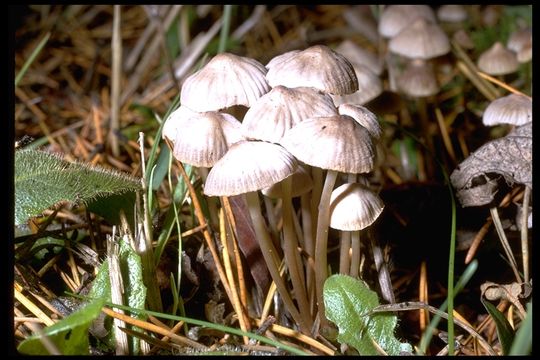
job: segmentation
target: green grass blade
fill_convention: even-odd
[[[218,53],[221,53],[225,51],[227,45],[229,34],[231,18],[231,15],[232,5],[224,5],[223,16],[223,23],[220,34],[220,39],[218,49]]]
[[[532,348],[532,335],[533,331],[532,327],[533,317],[532,307],[532,302],[527,303],[527,314],[525,319],[518,330],[509,353],[509,355],[530,355]]]
[[[488,301],[483,298],[480,300],[492,318],[496,325],[497,330],[498,338],[501,344],[504,355],[508,355],[514,338],[514,331],[508,321],[502,313],[492,304]]]
[[[30,56],[27,60],[23,65],[23,66],[19,72],[16,76],[15,81],[15,86],[17,87],[20,81],[23,77],[29,68],[41,51],[45,45],[49,38],[51,34],[52,33],[48,32],[32,52]]]

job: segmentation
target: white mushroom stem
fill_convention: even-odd
[[[360,231],[354,231],[350,232],[351,242],[351,246],[352,250],[351,253],[350,268],[349,275],[352,277],[359,277],[359,269],[361,256]]]
[[[310,192],[301,195],[301,209],[302,227],[303,233],[304,249],[308,256],[313,261],[315,245],[313,235],[312,213],[310,205]],[[309,259],[306,259],[305,263],[306,275],[306,288],[310,294],[309,288],[310,290],[314,285],[314,275],[313,268],[309,264]]]
[[[277,252],[266,229],[263,217],[260,210],[260,202],[257,192],[246,192],[246,198],[249,211],[253,224],[255,233],[260,246],[264,258],[271,276],[282,299],[288,311],[299,326],[301,331],[305,334],[309,334],[310,329],[301,316],[294,304],[287,289],[283,280],[280,275],[278,265],[275,261],[274,256]]]
[[[328,233],[330,218],[329,210],[332,191],[337,178],[338,172],[333,170],[328,170],[319,203],[318,210],[317,228],[315,248],[315,266],[316,290],[319,313],[319,318],[323,329],[329,325],[325,315],[323,293],[323,289],[324,283],[327,278],[327,253]]]
[[[342,231],[340,237],[340,250],[339,273],[342,274],[349,274],[350,262],[350,256],[349,256],[351,245],[351,231]]]
[[[291,197],[292,179],[290,176],[281,181],[282,191],[282,206],[283,228],[283,247],[286,264],[288,268],[294,292],[295,297],[297,301],[301,315],[310,328],[312,324],[304,279],[300,266],[301,262],[298,250],[298,242],[295,233],[293,219]]]

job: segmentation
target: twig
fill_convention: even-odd
[[[480,71],[476,72],[483,78],[515,94],[518,94],[526,97],[532,100],[533,99],[529,96],[516,89],[509,85],[487,74]]]
[[[529,262],[528,239],[528,210],[531,193],[531,188],[528,186],[526,186],[522,206],[523,206],[521,222],[521,236],[522,258],[523,262],[524,282],[529,283],[530,276],[529,271]]]
[[[517,263],[513,254],[500,220],[498,213],[497,207],[491,207],[490,210],[491,216],[496,229],[500,240],[504,250],[509,260],[510,264],[515,276],[518,283],[523,282],[519,273]]]
[[[440,310],[425,303],[421,302],[405,302],[396,304],[382,305],[378,306],[373,309],[366,315],[370,315],[375,313],[384,312],[406,311],[415,310],[427,309],[434,314],[438,315],[443,318],[448,320],[449,317],[448,314]],[[461,320],[454,316],[454,322],[468,332],[474,337],[478,339],[485,349],[492,355],[498,355],[494,350],[489,344],[477,331],[467,324]]]
[[[120,5],[114,5],[113,29],[112,44],[112,65],[111,88],[111,113],[109,138],[113,155],[117,158],[120,154],[119,145],[117,135],[119,128],[120,106],[121,108],[120,97],[120,88],[122,68],[121,69],[122,51],[121,28],[120,29],[121,18]]]

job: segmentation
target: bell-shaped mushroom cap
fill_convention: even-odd
[[[511,94],[492,101],[485,110],[482,119],[485,126],[492,126],[502,124],[511,124],[516,126],[520,126],[524,124],[532,121],[532,100],[525,96],[517,94]]]
[[[442,22],[454,23],[458,23],[467,20],[468,14],[464,6],[459,4],[455,5],[447,4],[445,5],[441,5],[437,10],[437,18]]]
[[[406,68],[398,78],[397,81],[398,88],[405,94],[412,97],[425,97],[435,95],[439,90],[439,88],[435,74],[431,66],[423,60],[417,59],[409,62]]]
[[[383,90],[382,82],[376,74],[374,73],[366,66],[355,63],[353,63],[353,67],[358,80],[359,89],[355,93],[344,95],[331,95],[335,105],[338,106],[345,103],[350,103],[360,105],[367,103],[381,94]]]
[[[335,51],[346,57],[353,66],[356,64],[367,66],[371,71],[377,75],[381,75],[383,68],[383,62],[378,59],[377,55],[368,50],[364,49],[352,41],[348,39],[341,42],[335,49]]]
[[[185,163],[199,167],[211,167],[227,152],[229,145],[224,129],[231,133],[234,131],[239,135],[239,124],[234,126],[234,121],[237,121],[232,115],[215,112],[205,112],[201,113],[195,112],[186,112],[182,111],[166,121],[174,121],[178,129],[173,140],[173,154],[176,159]]]
[[[517,58],[518,62],[523,63],[524,63],[528,62],[532,60],[532,43],[530,43],[526,45],[517,53]]]
[[[382,130],[376,115],[365,107],[353,104],[341,104],[338,109],[340,115],[346,115],[352,117],[356,121],[362,126],[366,128],[373,139],[377,141],[381,138]]]
[[[330,227],[340,230],[347,231],[354,231],[361,230],[368,227],[377,219],[384,209],[384,204],[380,197],[368,188],[358,183],[346,183],[334,189],[331,195],[330,206]]]
[[[195,115],[197,113],[184,106],[179,106],[176,110],[172,112],[166,120],[162,130],[162,139],[168,139],[173,145],[176,140],[178,130],[181,130],[181,123],[179,123],[179,119],[188,118]]]
[[[379,34],[386,38],[391,38],[395,36],[419,17],[423,18],[431,22],[436,22],[435,14],[429,6],[425,5],[388,5],[384,10],[381,15],[378,26]]]
[[[497,42],[491,47],[479,56],[477,64],[480,70],[490,75],[503,75],[515,72],[518,68],[519,64],[517,60],[514,52],[505,48],[501,42]]]
[[[313,88],[302,87],[294,88],[289,88],[282,86],[276,86],[268,93],[262,96],[247,112],[244,117],[242,124],[242,132],[246,139],[251,139],[262,140],[277,143],[288,130],[298,123],[308,118],[314,117],[338,115],[338,113],[329,95],[324,94]]]
[[[367,129],[360,125],[351,117],[344,115],[338,115],[330,117],[323,117],[307,119],[290,129],[282,139],[280,143],[299,160],[309,165],[346,173],[364,173],[372,171],[374,160],[374,146],[369,133]]]
[[[277,66],[279,67],[281,63],[288,61],[290,58],[300,52],[302,50],[292,50],[279,55],[278,55],[274,57],[268,62],[266,66],[265,66],[267,70],[269,70],[274,67]]]
[[[198,71],[187,78],[182,85],[181,96],[181,103],[195,111],[213,111],[236,105],[243,105],[249,107],[261,96],[270,90],[265,76],[267,71],[265,67],[256,60],[227,53],[220,53],[210,60],[211,61]]]
[[[450,44],[446,34],[438,24],[431,23],[421,17],[405,28],[397,35],[390,39],[389,44],[389,50],[394,53],[398,54],[405,57],[416,59],[429,59],[446,54],[450,51]]]
[[[256,141],[249,141],[243,140],[232,145],[227,152],[214,166],[208,174],[204,189],[204,193],[209,196],[230,196],[259,190],[276,183],[293,174],[297,166],[297,161],[289,152],[279,145],[266,142]]]
[[[532,29],[530,27],[523,29],[519,29],[513,32],[510,36],[507,42],[507,48],[515,52],[515,53],[519,53],[523,48],[532,44]]]
[[[358,90],[358,82],[352,66],[346,58],[332,50],[328,47],[323,45],[315,45],[304,50],[282,58],[277,61],[271,62],[266,77],[270,86],[274,87],[280,85],[291,88],[300,87],[313,87],[323,92],[331,94],[348,94]]]
[[[291,175],[292,181],[291,197],[297,197],[302,195],[306,193],[312,189],[313,185],[313,181],[305,166],[300,164],[297,168],[295,172]],[[275,184],[261,190],[264,195],[271,198],[282,198],[282,182],[280,182]]]

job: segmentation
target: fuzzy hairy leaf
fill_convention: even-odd
[[[120,172],[97,167],[93,167],[83,163],[76,162],[72,163],[64,160],[59,156],[42,151],[32,150],[20,150],[15,152],[15,225],[23,224],[28,218],[38,215],[45,209],[63,202],[86,203],[99,197],[106,197],[110,195],[139,190],[141,186],[137,179]]]
[[[333,275],[325,281],[323,292],[327,318],[338,326],[339,332],[337,340],[341,343],[345,343],[353,347],[362,355],[381,355],[374,344],[375,341],[388,355],[399,355],[402,351],[411,352],[412,348],[409,344],[400,342],[394,337],[394,332],[397,322],[397,316],[383,313],[368,314],[380,304],[376,293],[368,288],[366,284],[361,281],[346,275]]]

